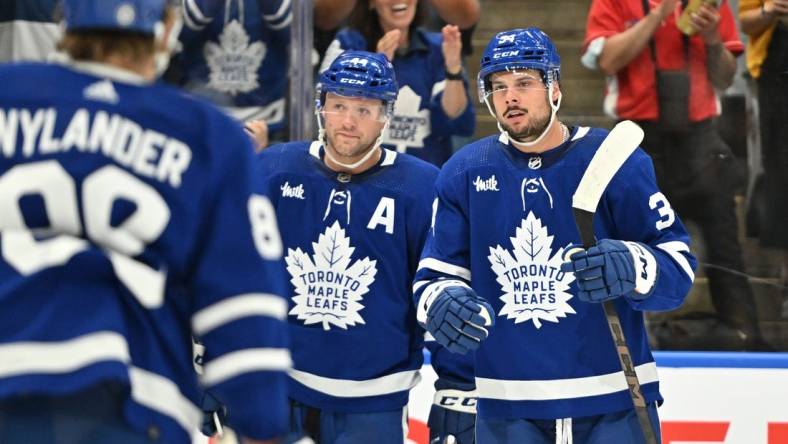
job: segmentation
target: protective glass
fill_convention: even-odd
[[[547,91],[547,85],[542,81],[541,77],[530,73],[513,71],[514,76],[506,81],[501,80],[497,78],[492,80],[484,95],[484,99],[497,96],[505,96],[511,91],[517,94],[524,94],[530,91],[538,90]]]
[[[384,122],[386,119],[386,114],[382,104],[374,105],[352,104],[330,101],[325,104],[321,112],[325,120],[339,121],[349,117],[353,120],[359,122]]]

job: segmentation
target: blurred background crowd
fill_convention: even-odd
[[[315,137],[313,78],[345,48],[382,52],[393,62],[401,87],[392,121],[382,142],[386,147],[415,155],[440,166],[451,154],[470,140],[498,132],[494,119],[475,96],[479,58],[484,44],[499,30],[537,25],[553,38],[561,54],[562,121],[573,125],[611,127],[620,119],[634,120],[647,131],[643,147],[653,157],[660,187],[691,231],[693,251],[701,262],[691,295],[679,310],[648,315],[653,348],[667,350],[788,351],[788,87],[788,0],[224,0],[182,0],[179,5],[181,29],[171,42],[177,49],[161,79],[216,103],[245,125],[260,149],[275,142]],[[6,0],[0,3],[0,60],[10,62],[55,58],[60,31],[57,0]],[[695,18],[703,26],[690,35],[681,32],[683,10],[698,7]],[[447,83],[452,76],[461,76],[464,81]]]

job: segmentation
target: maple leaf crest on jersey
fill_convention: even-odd
[[[515,236],[510,237],[512,248],[511,252],[499,245],[490,248],[489,261],[504,294],[499,298],[505,304],[498,314],[519,323],[531,320],[537,329],[542,327],[542,321],[557,322],[569,314],[577,314],[568,302],[573,297],[569,290],[569,286],[575,279],[573,274],[560,272],[564,247],[559,248],[552,256],[551,245],[553,238],[532,211],[528,213],[520,227],[516,228]]]
[[[322,323],[323,330],[329,330],[332,325],[343,329],[365,323],[359,312],[364,308],[362,304],[363,295],[368,292],[377,272],[377,261],[367,257],[357,260],[351,264],[351,257],[355,249],[337,221],[320,235],[318,241],[312,244],[314,253],[312,257],[300,249],[289,249],[286,259],[287,269],[291,276],[291,283],[295,286],[296,295],[292,298],[295,304],[288,314],[295,315],[307,325]]]

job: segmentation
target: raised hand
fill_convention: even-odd
[[[442,52],[444,59],[446,72],[457,73],[462,69],[461,58],[462,43],[460,31],[458,27],[454,25],[447,25],[442,28],[442,35],[443,39],[442,44]]]
[[[378,42],[376,51],[385,54],[389,61],[393,61],[394,54],[397,49],[398,48],[401,36],[401,31],[397,29],[394,29],[384,34]]]
[[[722,41],[721,37],[718,31],[718,27],[720,19],[720,13],[714,5],[707,3],[703,3],[695,13],[691,15],[691,25],[702,38],[707,45],[717,44]]]

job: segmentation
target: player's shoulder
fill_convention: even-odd
[[[68,80],[68,72],[55,64],[39,62],[16,62],[14,63],[6,63],[0,64],[0,82],[4,85],[14,85],[14,88],[4,88],[0,89],[4,95],[10,96],[38,91],[62,83]]]
[[[396,152],[392,150],[383,149],[383,158],[380,164],[380,171],[369,178],[372,182],[389,190],[401,196],[410,196],[414,202],[431,201],[434,195],[434,185],[439,173],[438,168],[432,164],[409,154]]]
[[[294,141],[275,144],[264,149],[256,155],[255,162],[259,171],[265,174],[270,174],[276,172],[284,172],[292,170],[300,170],[306,167],[313,147],[318,142],[300,141]]]
[[[604,128],[586,127],[579,127],[576,131],[571,153],[575,160],[586,167],[610,133],[610,130]],[[637,148],[629,157],[621,167],[619,176],[637,173],[646,173],[652,170],[651,157],[641,148]]]
[[[501,152],[503,143],[499,140],[501,136],[496,134],[484,137],[468,144],[464,146],[451,156],[441,169],[441,178],[448,178],[463,174],[468,171],[481,166],[489,165],[495,162],[497,154]]]
[[[390,150],[384,149],[384,156],[383,163],[390,162],[396,169],[401,171],[414,177],[423,178],[428,178],[433,180],[437,177],[439,170],[436,166],[426,161],[406,153],[400,153]]]

